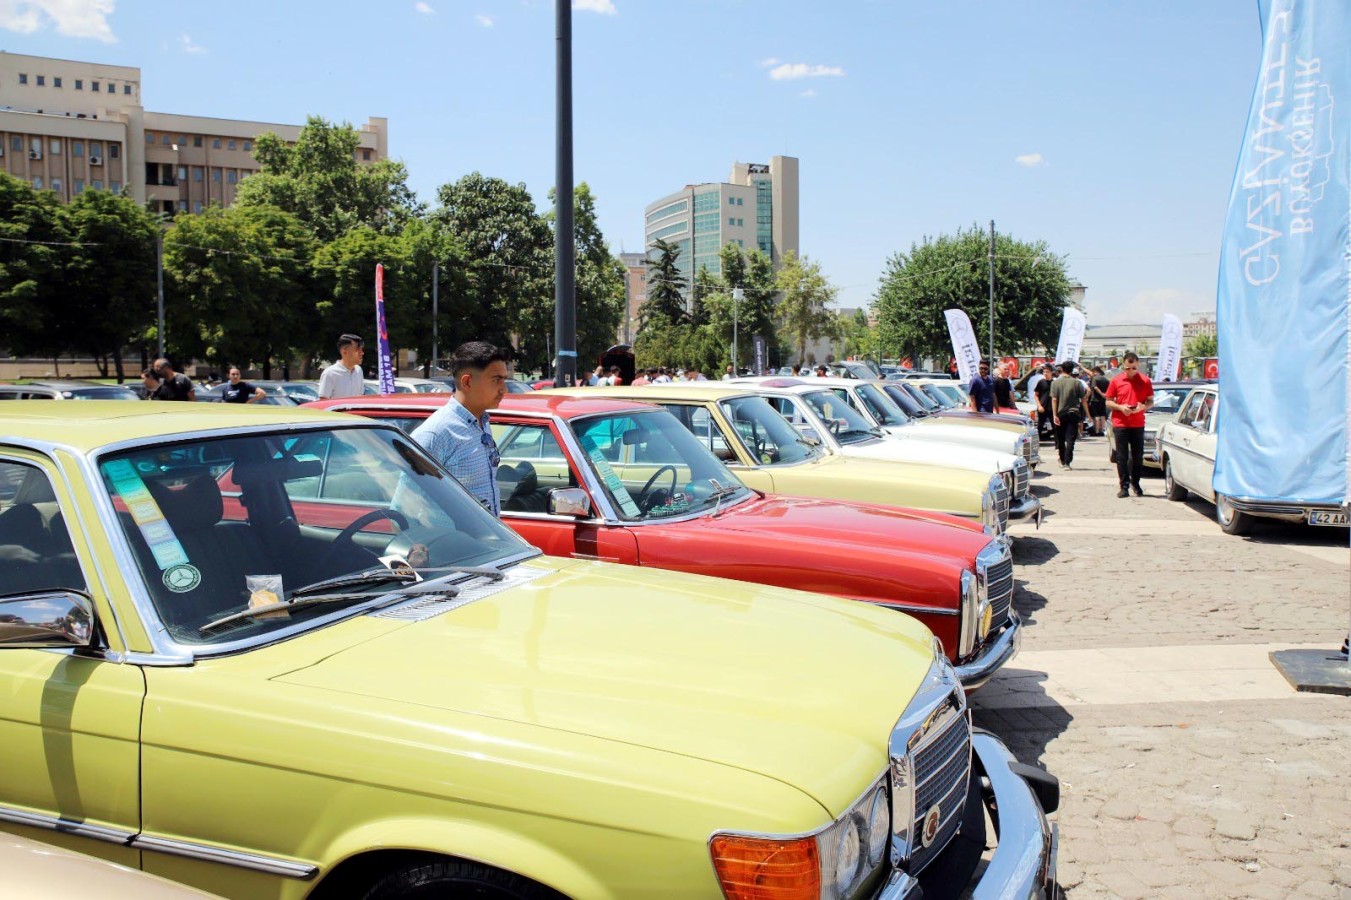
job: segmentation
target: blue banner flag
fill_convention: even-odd
[[[395,393],[394,375],[386,320],[383,291],[383,276],[384,272],[382,264],[377,264],[375,278],[376,321],[378,338],[378,374],[380,394],[387,395]]]
[[[1351,379],[1348,176],[1351,112],[1351,3],[1307,0],[1258,0],[1263,32],[1261,64],[1232,188],[1222,247],[1218,284],[1217,317],[1221,379],[1214,489],[1227,497],[1340,504],[1347,499],[1351,468],[1347,442],[1351,416],[1347,403]]]

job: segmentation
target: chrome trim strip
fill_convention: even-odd
[[[992,734],[976,732],[972,736],[973,752],[990,783],[999,813],[998,843],[981,879],[970,895],[975,900],[1024,900],[1049,896],[1056,877],[1057,833],[1044,815],[1033,792],[1024,780],[1009,768],[1015,759],[1002,742]]]
[[[1020,520],[1034,515],[1042,506],[1041,500],[1029,493],[1019,501],[1010,505],[1008,514],[1009,520]]]
[[[136,833],[58,817],[24,811],[7,807],[0,807],[0,821],[23,826],[58,832],[110,843],[125,845],[133,840]]]
[[[315,875],[320,867],[311,863],[299,863],[277,858],[176,840],[143,835],[135,837],[130,843],[133,848],[145,851],[152,851],[247,869],[290,878],[307,879]]]
[[[895,603],[884,601],[863,601],[872,602],[887,609],[912,614],[918,614],[957,617],[961,615],[960,610],[954,610]]]

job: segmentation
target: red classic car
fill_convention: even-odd
[[[675,570],[815,591],[877,603],[915,615],[939,637],[968,690],[979,686],[1016,653],[1022,625],[1011,605],[1014,583],[1010,552],[973,522],[937,513],[758,493],[742,484],[705,445],[666,411],[653,405],[613,399],[528,394],[507,396],[490,417],[502,460],[498,471],[503,521],[545,553]],[[426,394],[343,398],[306,405],[388,421],[409,432],[446,402],[447,397]],[[395,488],[374,477],[360,485],[318,486],[317,501],[387,502]]]

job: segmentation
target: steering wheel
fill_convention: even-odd
[[[675,493],[678,472],[675,466],[666,464],[658,468],[643,486],[638,498],[638,504],[641,511],[646,513],[657,504],[658,499],[662,499],[660,491],[652,491],[654,484],[664,472],[669,471],[670,475],[671,485],[667,493],[668,497]]]
[[[348,551],[348,545],[354,545],[354,537],[363,527],[381,519],[388,519],[396,524],[402,532],[409,528],[409,522],[403,514],[395,510],[387,508],[378,508],[361,515],[342,530],[332,542],[318,564],[318,571],[326,573],[340,551]]]

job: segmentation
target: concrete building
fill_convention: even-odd
[[[298,126],[145,111],[139,68],[0,52],[0,169],[39,188],[54,191],[64,203],[88,188],[124,191],[139,203],[151,202],[155,210],[171,214],[178,211],[199,212],[209,204],[230,205],[239,181],[260,169],[251,153],[256,136],[271,130],[288,143],[297,140],[302,126]],[[372,118],[358,129],[360,141],[356,154],[359,163],[388,157],[387,119]]]
[[[1162,330],[1158,324],[1125,324],[1096,326],[1090,325],[1086,328],[1081,353],[1081,359],[1116,356],[1128,350],[1135,351],[1140,357],[1149,357],[1157,353]]]
[[[678,268],[691,284],[698,269],[705,268],[712,274],[720,274],[719,250],[730,242],[745,248],[758,248],[769,256],[777,268],[787,252],[799,253],[799,213],[798,158],[774,156],[768,164],[734,163],[728,182],[689,185],[650,204],[645,208],[645,242],[649,249],[655,240],[663,239],[679,248]]]
[[[1183,328],[1184,340],[1197,336],[1217,337],[1217,324],[1214,312],[1193,312],[1191,316],[1191,320],[1184,323]]]
[[[639,325],[639,310],[646,300],[647,266],[647,254],[623,252],[618,256],[626,271],[626,311],[617,336],[618,341],[630,344],[637,334]]]

